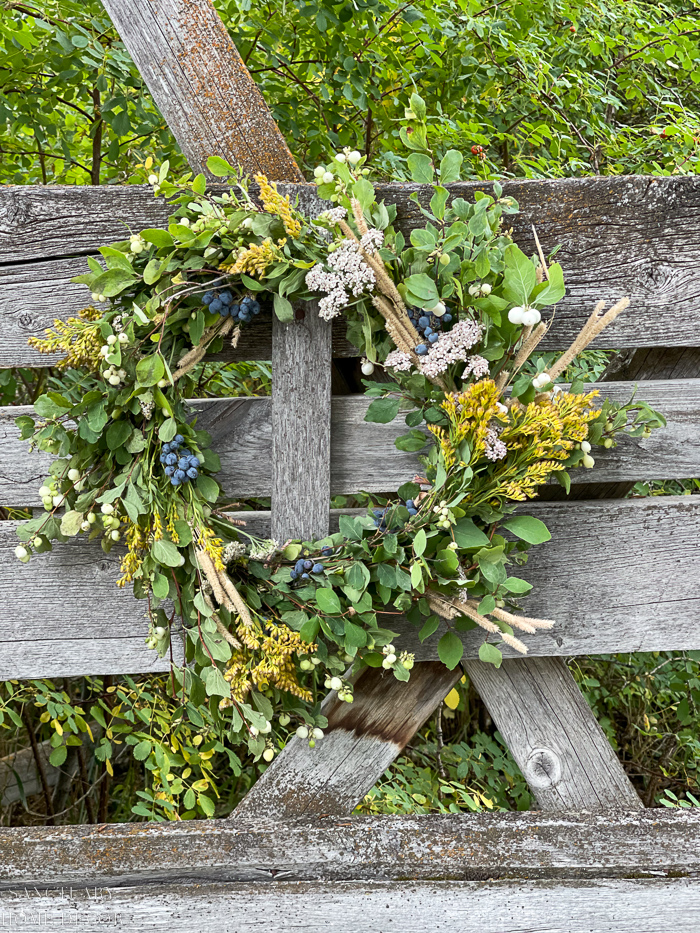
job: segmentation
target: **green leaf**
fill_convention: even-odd
[[[161,425],[158,432],[159,439],[164,443],[171,441],[177,433],[177,423],[174,418],[167,418]]]
[[[67,757],[67,748],[65,745],[61,745],[56,748],[54,748],[49,757],[50,764],[55,767],[59,767],[63,765]]]
[[[149,261],[143,273],[144,282],[148,285],[152,285],[160,279],[162,262],[159,260],[154,258]]]
[[[205,688],[207,696],[215,696],[230,697],[231,693],[231,688],[218,667],[212,666],[206,669],[206,681]]]
[[[434,177],[434,166],[431,159],[428,155],[421,153],[413,152],[408,156],[407,163],[411,176],[413,182],[421,184],[432,184]]]
[[[134,283],[138,280],[133,271],[129,273],[122,269],[109,269],[94,279],[91,286],[94,291],[107,297],[113,297],[119,294],[130,285]]]
[[[345,626],[345,642],[347,647],[356,648],[363,648],[367,643],[367,633],[365,629],[345,619],[344,628]]]
[[[236,169],[223,159],[217,156],[210,156],[207,160],[207,168],[210,173],[217,177],[222,177],[231,176],[236,174]]]
[[[426,621],[418,633],[419,641],[423,642],[434,633],[439,628],[440,622],[440,618],[436,615],[432,614]]]
[[[328,615],[338,615],[342,613],[342,609],[339,598],[333,589],[325,587],[317,590],[315,596],[316,602],[322,612]]]
[[[197,799],[197,802],[207,817],[210,818],[215,814],[215,804],[208,795],[200,794]],[[230,695],[230,689],[228,694],[219,694],[217,690],[216,695],[222,695],[226,696]],[[208,681],[207,686],[208,688]]]
[[[564,297],[566,290],[561,266],[557,263],[548,268],[548,272],[549,278],[543,289],[537,293],[532,303],[537,308],[552,305],[559,301]]]
[[[164,599],[168,596],[169,588],[169,582],[165,576],[156,572],[153,577],[152,584],[152,588],[154,596],[159,599]]]
[[[313,643],[317,636],[320,626],[320,620],[318,616],[313,616],[304,623],[299,631],[299,635],[302,641],[309,643]]]
[[[174,242],[173,237],[167,231],[158,229],[148,229],[141,232],[141,235],[143,239],[159,248],[173,246]]]
[[[438,301],[439,295],[434,281],[430,276],[425,273],[418,273],[408,276],[405,280],[405,285],[410,295],[415,297],[419,302],[431,302],[434,304]]]
[[[165,375],[165,368],[163,359],[159,353],[154,353],[141,359],[136,366],[136,373],[137,381],[142,385],[148,387],[156,385]]]
[[[486,534],[477,527],[471,518],[463,518],[453,528],[454,539],[460,548],[470,548],[488,546],[490,542]]]
[[[413,547],[414,553],[418,558],[424,553],[427,542],[427,536],[425,530],[421,528],[417,533],[413,541]]]
[[[448,150],[441,161],[440,166],[440,178],[441,186],[458,181],[460,177],[460,173],[463,160],[461,152],[454,150]]]
[[[195,793],[192,788],[188,788],[184,795],[183,800],[185,806],[188,810],[192,810],[195,806],[196,802],[196,797]]]
[[[106,435],[107,444],[110,450],[116,451],[123,446],[133,431],[131,423],[125,420],[119,420],[111,424],[108,429]]]
[[[449,631],[442,636],[438,643],[438,655],[440,659],[449,670],[453,670],[459,663],[463,655],[464,648],[462,642],[456,633]]]
[[[219,487],[217,482],[210,477],[200,474],[196,481],[196,485],[198,490],[206,500],[213,503],[217,501],[219,494]]]
[[[395,439],[395,445],[397,449],[409,452],[416,452],[422,449],[429,440],[429,436],[417,429],[414,429],[408,433],[401,435]]]
[[[283,322],[291,322],[294,318],[294,310],[290,301],[276,293],[273,296],[274,311],[278,319]]]
[[[398,413],[400,405],[400,398],[386,397],[375,399],[371,402],[364,417],[364,422],[380,423],[384,424],[389,423],[394,420]]]
[[[551,539],[551,534],[544,523],[542,521],[531,516],[520,515],[516,515],[503,522],[503,527],[510,531],[519,538],[530,544],[534,545],[543,543]]]
[[[182,555],[176,546],[165,538],[154,541],[151,551],[154,559],[162,565],[173,567],[181,567]]]
[[[66,401],[66,405],[58,403],[55,398],[56,393],[51,393],[51,395],[46,394],[38,397],[34,403],[34,409],[37,415],[43,418],[52,418],[57,417],[65,413],[66,409],[70,407],[70,403]]]
[[[148,739],[144,739],[137,744],[133,749],[133,756],[136,760],[143,761],[149,756],[152,750],[152,744]]]
[[[482,662],[493,664],[496,668],[500,668],[503,659],[501,651],[495,646],[487,642],[483,642],[479,649],[479,657]]]
[[[60,528],[61,534],[70,537],[77,535],[83,520],[83,514],[77,511],[69,510],[62,516]]]
[[[195,178],[192,183],[192,189],[196,194],[201,195],[205,194],[206,188],[206,178],[204,173],[199,173]]]
[[[504,296],[510,300],[515,305],[522,305],[527,303],[531,293],[537,284],[535,267],[528,257],[514,244],[505,249],[505,269],[503,289]]]
[[[369,209],[374,202],[375,198],[375,193],[374,188],[370,181],[363,177],[358,180],[352,187],[352,191],[354,196],[358,201],[362,207],[363,211]]]
[[[526,581],[516,577],[509,577],[504,581],[503,586],[510,592],[520,594],[528,593],[532,589],[532,585]]]

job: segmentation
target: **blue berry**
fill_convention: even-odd
[[[229,315],[230,311],[229,307],[226,305],[222,304],[219,310],[219,313],[221,317],[226,317]]]
[[[197,469],[193,468],[191,468],[187,470],[187,477],[192,480],[196,479],[199,475]]]
[[[231,304],[232,300],[232,295],[230,291],[226,290],[220,293],[218,297],[222,303],[227,305]]]
[[[309,571],[312,569],[314,561],[307,559],[303,561],[303,567],[305,571]]]
[[[429,326],[430,321],[427,315],[422,315],[418,320],[419,327],[424,328]]]
[[[304,580],[308,580],[309,578],[309,574],[306,572],[305,572],[301,574],[301,579]]]
[[[172,476],[170,480],[170,481],[173,486],[177,486],[181,484],[181,480],[178,479],[177,476]]]
[[[332,556],[333,552],[333,548],[329,546],[324,546],[321,550],[321,554],[326,557]]]
[[[191,456],[190,459],[190,465],[191,467],[196,469],[200,466],[200,462],[198,458],[195,456]]]
[[[410,508],[408,509],[409,515],[414,516],[417,514],[417,510],[414,508]]]
[[[240,310],[240,306],[237,304],[232,304],[230,307],[230,312],[232,317],[234,318],[238,317]]]
[[[442,317],[442,321],[445,323],[450,323],[452,320],[452,315],[448,312],[446,312]]]
[[[176,467],[169,465],[167,467],[166,465],[164,472],[167,477],[173,476]]]
[[[420,344],[415,347],[415,351],[417,355],[421,356],[427,354],[428,350],[425,344]]]
[[[214,298],[214,293],[208,290],[202,297],[202,305],[209,305]]]
[[[186,475],[185,471],[179,469],[175,471],[173,478],[178,480],[181,483],[186,480]]]
[[[300,574],[304,571],[304,559],[300,559],[296,561],[295,568],[294,568],[297,573]]]
[[[166,454],[171,452],[171,444],[169,443],[164,443],[162,446],[162,452]]]
[[[176,434],[174,438],[172,443],[178,446],[182,445],[184,442],[184,437],[180,434]]]
[[[424,336],[428,337],[433,334],[433,329],[429,326],[425,328],[423,332]]]
[[[293,570],[290,570],[290,578],[291,580],[295,580],[298,578],[298,574],[295,569],[291,569]]]
[[[322,563],[317,563],[313,565],[312,569],[312,573],[317,574],[319,574],[323,572],[324,568]]]
[[[178,458],[175,453],[171,453],[166,455],[165,460],[166,465],[174,465],[178,463]]]
[[[181,457],[178,462],[178,467],[182,470],[187,470],[190,465],[188,457]]]
[[[413,499],[410,499],[405,501],[405,503],[406,507],[410,509],[415,507],[415,503]]]
[[[223,306],[221,301],[217,298],[212,301],[209,305],[209,310],[213,312],[219,312]]]
[[[433,344],[439,339],[439,335],[435,333],[431,333],[428,337],[429,344]]]
[[[250,307],[251,312],[252,311],[253,315],[255,315],[259,314],[260,310],[260,305],[258,301],[256,300],[252,300]]]

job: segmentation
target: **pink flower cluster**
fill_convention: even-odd
[[[483,333],[483,326],[474,321],[464,320],[456,323],[449,332],[441,333],[437,341],[430,345],[427,355],[422,358],[420,366],[422,372],[429,377],[435,377],[446,371],[450,364],[468,360],[468,350],[481,340]],[[475,361],[473,375],[480,367],[484,375],[488,372],[488,364],[482,357],[471,357]],[[487,367],[483,371],[483,364]],[[484,360],[483,363],[475,362]]]
[[[400,371],[407,371],[411,369],[412,365],[411,359],[408,353],[397,349],[395,349],[389,353],[385,361],[385,366]]]
[[[383,245],[384,239],[384,233],[377,229],[371,227],[362,237],[360,241],[360,246],[364,251],[370,255],[372,255]]]
[[[486,446],[485,451],[485,455],[489,460],[496,461],[504,458],[507,454],[507,448],[504,442],[500,440],[498,430],[494,428],[489,428],[485,441]]]
[[[350,302],[349,292],[357,298],[364,292],[372,290],[375,284],[375,276],[373,271],[363,260],[359,252],[357,244],[348,240],[343,240],[338,248],[330,254],[327,261],[330,272],[320,262],[311,268],[305,278],[307,286],[313,291],[325,292],[326,296],[319,303],[319,315],[326,320],[330,320],[338,315]]]

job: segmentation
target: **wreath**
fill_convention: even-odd
[[[322,685],[352,703],[352,678],[363,666],[380,666],[399,680],[408,680],[414,659],[391,628],[391,619],[403,613],[425,640],[446,624],[436,651],[451,670],[460,662],[463,648],[459,633],[479,626],[485,633],[478,657],[499,666],[503,643],[525,654],[525,637],[555,622],[526,616],[521,605],[532,586],[518,575],[531,547],[551,537],[544,523],[516,508],[553,476],[568,490],[570,467],[594,467],[593,446],[614,447],[620,434],[644,438],[665,420],[641,401],[593,403],[598,392],[560,384],[569,364],[628,306],[627,298],[595,309],[569,349],[556,359],[537,350],[550,325],[541,315],[566,293],[561,267],[541,252],[529,258],[514,243],[503,222],[519,208],[494,182],[493,196],[477,191],[473,202],[450,197],[447,185],[459,179],[462,155],[448,150],[437,167],[427,144],[425,106],[415,94],[401,137],[411,151],[406,163],[414,181],[433,188],[430,200],[411,194],[425,222],[406,237],[394,227],[396,206],[378,202],[361,153],[345,149],[314,172],[319,195],[331,205],[319,216],[307,217],[260,174],[251,182],[219,157],[208,160],[209,171],[231,185],[220,193],[208,190],[204,174],[170,182],[167,162],[148,180],[173,209],[168,229],[146,229],[100,251],[105,265],[89,257],[90,271],[74,280],[89,286],[94,303],[30,343],[42,352],[64,354],[60,367],[80,370],[80,387],[48,392],[35,402],[36,417],[17,418],[23,439],[56,456],[40,492],[45,512],[19,526],[16,556],[23,562],[78,534],[100,539],[104,552],[125,544],[118,583],[148,605],[148,646],[165,656],[176,636],[183,641],[184,663],[172,666],[172,688],[196,705],[207,702],[229,737],[269,763],[291,730],[314,746],[326,725],[317,697]],[[373,498],[364,515],[340,517],[339,531],[319,541],[261,541],[227,513],[227,498],[215,478],[221,463],[187,403],[195,388],[193,372],[206,355],[236,344],[242,329],[268,304],[282,321],[291,320],[297,301],[311,301],[326,321],[343,314],[349,339],[362,354],[370,422],[389,423],[402,411],[408,428],[395,445],[421,455],[422,471],[388,498]],[[378,367],[387,381],[370,379]]]

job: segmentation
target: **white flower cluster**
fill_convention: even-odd
[[[262,561],[264,562],[274,555],[279,549],[279,542],[273,539],[270,539],[251,546],[250,555],[249,554],[251,560]]]
[[[474,376],[477,380],[486,377],[490,373],[488,361],[484,358],[478,355],[473,355],[468,357],[466,366],[463,373],[462,378],[464,378],[468,375]]]
[[[141,410],[143,415],[146,420],[150,420],[155,409],[155,403],[152,397],[148,396],[140,396],[138,399]]]
[[[327,271],[322,264],[316,264],[307,274],[305,280],[310,290],[327,293],[319,303],[319,315],[325,320],[330,320],[335,317],[349,304],[350,298],[348,292],[358,298],[363,292],[372,290],[375,283],[375,274],[363,260],[358,250],[357,243],[346,240],[341,242],[340,246],[328,256],[328,265],[332,271]]]
[[[481,340],[483,333],[483,326],[474,321],[464,320],[456,323],[449,332],[441,333],[437,341],[430,345],[427,355],[421,359],[420,368],[423,373],[430,377],[436,377],[447,370],[448,366],[454,363],[466,361],[468,357],[468,350]],[[488,363],[485,370],[488,371]]]
[[[246,552],[246,546],[240,542],[231,542],[224,548],[222,556],[224,564],[228,564],[242,557]]]
[[[384,239],[384,235],[383,231],[373,228],[371,228],[361,237],[360,246],[364,251],[370,255],[372,255],[383,245]]]
[[[339,206],[322,212],[318,217],[319,220],[326,220],[332,223],[338,223],[346,218],[347,214],[346,208]]]
[[[489,428],[485,442],[486,446],[485,451],[485,455],[489,460],[496,461],[504,458],[507,454],[507,448],[504,442],[500,440],[497,428]]]
[[[411,359],[408,353],[397,349],[395,349],[389,353],[385,361],[385,366],[400,371],[407,371],[411,369],[412,365]]]

